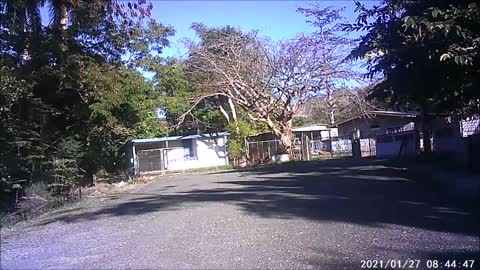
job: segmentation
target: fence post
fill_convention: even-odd
[[[352,148],[352,156],[355,158],[361,158],[361,152],[360,139],[353,139],[352,142],[351,146]]]
[[[270,159],[272,157],[270,149],[270,143],[267,144],[268,154],[268,158]]]
[[[246,136],[244,136],[244,140],[245,150],[246,159],[248,160],[250,159],[249,152],[250,154],[249,147],[249,143]]]
[[[368,152],[370,153],[369,156],[370,158],[372,155],[372,145],[370,143],[371,138],[368,138]]]
[[[309,161],[310,159],[310,155],[309,138],[304,134],[302,134],[301,141],[301,148],[302,160]]]

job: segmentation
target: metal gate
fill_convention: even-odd
[[[137,158],[139,173],[151,172],[156,171],[165,171],[171,169],[170,167],[182,167],[178,165],[185,162],[184,156],[178,157],[175,155],[171,155],[176,148],[160,148],[158,149],[153,149],[139,150],[137,153]],[[177,149],[183,149],[182,147]]]
[[[271,160],[272,156],[276,155],[283,154],[283,151],[280,140],[266,140],[264,141],[257,141],[247,142],[247,151],[249,162],[256,163],[265,163]],[[293,160],[298,160],[302,159],[303,155],[302,141],[295,138],[292,142],[292,156]]]
[[[166,153],[165,149],[150,149],[146,150],[140,150],[137,155],[138,159],[139,171],[140,173],[144,172],[155,171],[161,171],[166,169]]]

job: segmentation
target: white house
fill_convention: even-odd
[[[158,172],[184,170],[198,168],[229,165],[226,144],[229,133],[223,132],[219,133],[166,137],[142,139],[136,139],[129,141],[127,149],[127,155],[129,158],[130,172],[136,175],[149,172]]]

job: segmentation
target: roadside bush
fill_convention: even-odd
[[[25,195],[28,197],[40,197],[44,199],[48,199],[51,198],[51,194],[48,187],[47,183],[43,182],[37,182],[25,188]]]
[[[245,157],[246,153],[245,136],[246,137],[254,135],[264,132],[268,130],[266,126],[259,125],[255,125],[249,122],[243,120],[239,120],[236,122],[231,123],[227,126],[227,130],[231,135],[228,142],[228,154],[229,158],[235,161],[241,158]]]

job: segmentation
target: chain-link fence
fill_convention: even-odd
[[[149,149],[147,150],[140,150],[138,153],[138,159],[139,171],[140,173],[152,171],[161,171],[166,169],[166,153],[165,149]]]
[[[139,150],[137,154],[139,173],[151,172],[158,171],[164,171],[177,168],[184,168],[186,160],[184,154],[183,148],[161,148],[157,149]]]
[[[283,148],[279,140],[266,140],[262,141],[257,141],[247,142],[247,150],[249,162],[254,163],[265,163],[270,161],[273,156],[283,154]],[[309,160],[311,156],[310,143],[308,139],[303,141],[297,138],[292,141],[291,155],[290,157],[294,160]],[[308,145],[310,147],[304,147],[304,144]],[[310,150],[310,154],[306,153]]]

